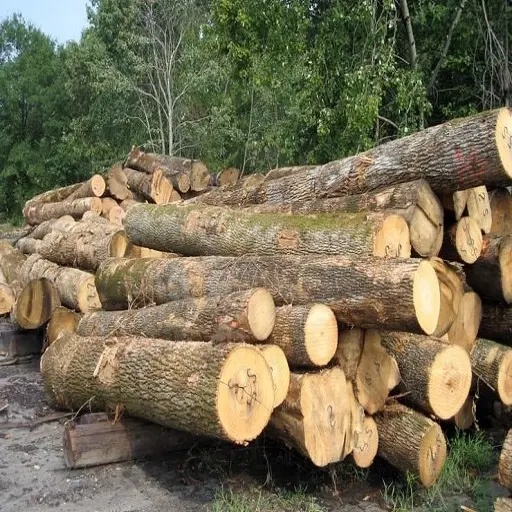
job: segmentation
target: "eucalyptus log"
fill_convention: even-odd
[[[170,340],[184,340],[226,342],[254,342],[267,340],[274,326],[276,314],[273,297],[262,287],[222,296],[183,299],[141,309],[130,309],[123,311],[99,311],[87,313],[80,322],[77,332],[82,336],[123,336],[127,335]]]
[[[512,196],[507,188],[499,188],[489,192],[490,208],[491,209],[492,223],[490,232],[491,234],[502,235],[512,232]]]
[[[449,342],[463,347],[470,353],[476,341],[482,317],[482,301],[477,293],[470,291],[464,293],[460,301],[456,317],[452,325],[446,334],[446,338]]]
[[[498,395],[501,401],[507,406],[512,406],[512,349],[489,340],[478,338],[471,353],[471,363],[475,377],[479,381],[485,384]]]
[[[249,254],[265,255],[298,254],[346,255],[355,257],[372,255],[386,257],[409,257],[411,253],[409,230],[405,221],[400,216],[380,214],[328,214],[301,216],[292,216],[284,214],[257,214],[201,205],[163,205],[157,206],[148,204],[129,208],[124,224],[127,234],[132,243],[159,250],[195,256],[208,255],[235,256]]]
[[[498,473],[499,479],[500,484],[507,488],[512,489],[512,429],[510,429],[507,434],[506,438],[503,444],[499,460],[499,469]]]
[[[54,309],[46,328],[46,335],[45,342],[47,347],[51,344],[64,332],[72,333],[76,332],[81,316],[80,314],[63,306],[59,306]]]
[[[484,233],[488,233],[491,231],[492,223],[492,214],[489,197],[486,186],[482,184],[482,186],[472,188],[468,191],[467,204],[468,215],[476,221],[479,227]]]
[[[37,225],[33,230],[26,238],[30,238],[42,240],[49,233],[54,230],[66,231],[75,223],[75,219],[70,215],[65,215],[59,218],[54,218],[43,222]]]
[[[256,438],[267,424],[273,407],[274,395],[272,375],[264,358],[256,348],[247,345],[211,344],[199,342],[174,342],[136,337],[126,338],[82,337],[64,332],[43,354],[41,368],[47,397],[53,405],[66,409],[77,410],[86,403],[94,410],[107,410],[122,404],[126,413],[155,423],[201,435],[216,437],[237,443],[245,443]]]
[[[481,230],[477,222],[472,217],[464,216],[457,223],[449,227],[445,232],[443,244],[440,253],[441,258],[451,261],[456,261],[470,264],[475,263],[481,254],[483,242]]]
[[[159,304],[189,296],[199,297],[225,294],[254,287],[267,287],[272,294],[278,306],[292,303],[298,305],[320,302],[330,307],[340,322],[349,325],[432,333],[438,322],[440,303],[439,280],[429,261],[414,259],[384,259],[376,258],[353,260],[340,257],[288,257],[260,257],[230,258],[215,257],[160,259],[110,259],[101,265],[96,275],[96,284],[104,309],[125,309],[153,303]]]
[[[64,201],[67,202],[77,199],[89,197],[101,197],[105,193],[106,189],[106,183],[104,179],[101,175],[95,174],[88,180],[82,183],[80,187],[70,194]]]
[[[275,324],[267,343],[279,346],[284,352],[289,363],[293,367],[309,367],[324,366],[328,364],[335,354],[338,343],[338,328],[336,318],[331,309],[323,304],[308,304],[310,305],[297,306],[287,305],[276,309]]]
[[[101,213],[102,207],[101,199],[94,197],[89,197],[81,199],[77,199],[70,202],[46,203],[42,204],[36,203],[35,205],[29,206],[25,214],[28,223],[32,225],[46,221],[52,218],[58,218],[66,215],[70,215],[76,219],[81,218],[85,212],[90,210]]]
[[[281,348],[272,344],[268,344],[266,345],[257,345],[256,347],[263,356],[272,374],[274,394],[274,408],[275,408],[282,404],[287,397],[290,383],[290,370],[286,356]]]
[[[496,341],[508,345],[512,345],[512,308],[502,304],[484,303],[482,309],[482,318],[478,332],[479,337]]]
[[[439,424],[417,412],[402,405],[393,404],[374,417],[379,433],[379,443],[378,454],[398,469],[404,472],[411,472],[419,477],[421,484],[430,488],[437,480],[445,463],[447,452],[446,440]]]
[[[159,169],[149,175],[143,172],[128,168],[125,167],[123,170],[127,177],[127,182],[130,189],[141,195],[145,198],[152,201],[157,204],[165,204],[169,202],[171,198],[173,187],[172,183],[164,176],[163,172]]]
[[[230,167],[229,168],[225,168],[218,172],[215,176],[215,185],[220,187],[237,182],[240,176],[240,172],[238,168]]]
[[[454,416],[461,408],[468,397],[471,386],[472,375],[470,358],[466,350],[456,345],[447,345],[438,339],[409,333],[381,331],[380,336],[382,344],[397,361],[407,401],[428,413],[433,414],[441,419],[448,419]]]
[[[370,416],[365,416],[363,421],[362,432],[357,435],[352,454],[353,459],[356,466],[362,468],[366,468],[370,467],[378,453],[379,441],[378,429],[375,420]]]

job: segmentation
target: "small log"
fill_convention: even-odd
[[[220,187],[237,182],[240,175],[240,171],[236,168],[231,167],[220,170],[215,176],[215,184]]]
[[[495,502],[494,512],[512,512],[512,498],[506,498],[500,497],[502,498],[497,498]]]
[[[491,210],[492,222],[490,234],[501,235],[512,232],[512,197],[507,188],[499,188],[489,192],[490,208]]]
[[[507,434],[506,438],[503,444],[499,460],[499,470],[498,468],[499,483],[505,487],[512,489],[512,429],[510,429]]]
[[[360,256],[409,257],[411,253],[409,230],[405,221],[400,216],[380,214],[329,214],[302,216],[291,216],[284,214],[256,214],[200,205],[183,206],[169,205],[154,206],[147,204],[128,209],[124,224],[127,234],[132,243],[159,250],[189,255],[216,255],[233,256],[251,254],[267,255],[288,254],[310,254]]]
[[[94,282],[94,276],[86,272],[74,268],[62,267],[52,262],[47,261],[37,254],[33,254],[28,257],[20,270],[20,272],[26,282],[36,279],[46,278],[54,285],[57,290],[63,305],[79,311],[86,312],[92,309],[99,309],[101,306]]]
[[[336,318],[330,308],[322,304],[311,304],[302,306],[283,306],[276,309],[275,325],[267,342],[279,346],[284,352],[289,363],[293,367],[307,367],[324,366],[328,364],[335,354],[338,343],[338,328]]]
[[[83,338],[74,334],[64,333],[42,354],[41,369],[47,396],[51,404],[68,409],[79,409],[85,402],[98,411],[123,403],[126,413],[162,425],[197,434],[215,437],[242,444],[255,439],[268,423],[274,402],[273,378],[264,357],[253,346],[223,344],[215,346],[207,343],[181,342],[170,343],[166,341],[143,338]]]
[[[0,315],[5,315],[11,311],[15,302],[15,297],[14,292],[12,288],[8,283],[0,265]]]
[[[429,261],[413,259],[382,259],[378,258],[354,260],[341,257],[273,257],[222,258],[218,257],[159,259],[110,259],[102,264],[96,274],[96,285],[104,309],[125,309],[129,306],[141,307],[147,304],[160,304],[190,296],[219,296],[256,286],[267,287],[272,294],[278,306],[291,303],[301,305],[318,302],[323,303],[332,309],[338,321],[348,325],[356,325],[366,328],[383,328],[431,334],[437,325],[440,305],[439,282],[435,271]]]
[[[467,199],[467,205],[468,215],[476,221],[479,227],[484,233],[488,233],[491,231],[492,223],[492,212],[489,197],[486,186],[482,184],[482,186],[472,188],[469,191]]]
[[[27,222],[32,225],[41,223],[52,218],[57,218],[66,215],[70,215],[76,219],[78,219],[82,217],[84,213],[90,210],[101,213],[102,207],[101,199],[94,197],[86,197],[88,198],[79,199],[66,203],[67,202],[52,203],[36,204],[28,208],[26,214]]]
[[[64,427],[63,442],[64,459],[68,469],[74,469],[91,467],[149,457],[157,457],[166,454],[190,449],[197,441],[196,437],[186,433],[165,428],[159,425],[125,417],[117,421],[109,419],[106,414],[98,413],[90,413],[81,417],[78,422],[66,422]],[[99,415],[98,419],[93,418]]]
[[[149,175],[143,172],[125,167],[123,171],[126,175],[129,188],[151,201],[157,204],[165,204],[170,202],[173,186],[169,180],[164,176],[163,171],[159,169]]]
[[[50,319],[46,328],[46,346],[50,345],[64,332],[72,333],[76,332],[81,316],[81,315],[63,306],[59,306],[54,309]]]
[[[47,191],[35,196],[31,199],[26,202],[23,209],[23,213],[24,217],[27,217],[26,212],[33,206],[37,204],[41,205],[45,203],[55,203],[63,201],[71,194],[77,190],[82,186],[82,182],[74,184]]]
[[[512,235],[502,236],[496,236],[491,235],[484,237],[481,256],[474,264],[465,268],[465,272],[468,285],[484,299],[500,302],[512,303]]]
[[[457,261],[472,264],[480,257],[482,249],[482,234],[478,224],[472,217],[463,217],[453,225],[445,231],[444,241],[440,253],[441,258],[451,261]]]
[[[510,344],[510,340],[512,339],[512,308],[499,304],[484,303],[482,309],[482,319],[479,327],[478,336],[482,338],[491,340],[505,344],[505,345]]]
[[[454,416],[461,408],[468,397],[472,378],[470,357],[464,348],[454,345],[448,345],[437,339],[415,334],[382,331],[380,335],[382,344],[397,361],[404,389],[407,393],[406,400],[429,414],[433,414],[441,419],[448,419]]]
[[[378,453],[379,441],[378,429],[375,420],[370,416],[365,416],[363,421],[362,432],[357,435],[352,454],[356,466],[362,468],[366,468],[370,467]]]
[[[413,410],[398,404],[393,404],[374,417],[379,433],[379,443],[378,454],[398,469],[404,472],[411,472],[419,477],[419,481],[426,487],[431,487],[436,481],[440,474],[445,462],[447,454],[446,440],[440,426],[432,420]]]
[[[213,340],[217,343],[226,342],[253,342],[266,340],[272,331],[276,317],[274,301],[270,293],[264,287],[235,293],[224,296],[183,299],[141,309],[131,309],[116,312],[98,311],[89,313],[82,318],[77,331],[80,336],[122,336],[129,335],[160,339],[206,341]]]
[[[469,291],[464,293],[460,302],[455,320],[447,333],[447,340],[451,343],[463,347],[470,353],[476,341],[482,317],[482,302],[479,296],[475,292]]]
[[[274,408],[282,404],[287,397],[290,383],[290,371],[287,359],[282,349],[275,345],[258,345],[257,348],[264,357],[267,364],[271,371],[274,387]]]
[[[106,187],[106,183],[104,179],[101,175],[95,174],[90,179],[86,181],[76,190],[69,195],[64,201],[66,202],[70,202],[74,200],[89,197],[101,197],[105,193]]]
[[[344,329],[340,331],[338,339],[338,346],[334,358],[335,363],[343,370],[348,381],[355,382],[357,376],[357,372],[363,351],[365,333],[364,329],[356,328]]]
[[[66,231],[75,223],[75,219],[70,215],[65,215],[59,218],[56,218],[45,221],[35,227],[33,230],[26,238],[31,238],[41,240],[49,233],[54,230]]]
[[[512,349],[489,340],[478,338],[471,353],[471,365],[476,379],[483,382],[492,390],[497,393],[501,401],[507,406],[512,405]]]

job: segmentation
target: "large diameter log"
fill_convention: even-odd
[[[280,203],[356,194],[379,189],[401,182],[407,182],[422,178],[428,182],[436,194],[450,193],[486,184],[490,188],[510,185],[512,178],[512,151],[510,141],[512,130],[512,110],[503,108],[456,120],[424,130],[382,145],[360,154],[301,171],[279,179],[268,180],[249,189],[241,183],[231,189],[229,195],[220,189],[211,191],[199,199],[203,202],[240,206],[267,202]]]
[[[71,226],[75,223],[75,219],[70,215],[65,215],[59,218],[54,218],[43,222],[35,227],[33,230],[26,238],[32,238],[41,240],[48,234],[53,230],[58,230],[65,231],[71,228]]]
[[[197,442],[197,438],[187,433],[165,428],[155,424],[125,417],[119,420],[109,419],[107,415],[102,413],[90,413],[80,418],[78,422],[66,422],[64,427],[63,442],[64,458],[67,468],[74,469],[83,468],[150,457],[158,457],[164,454],[187,450]],[[93,418],[99,416],[98,420]]]
[[[126,175],[129,188],[133,190],[147,199],[152,201],[157,204],[165,204],[169,202],[171,198],[173,187],[172,183],[166,178],[161,170],[157,170],[150,175],[143,172],[128,168],[124,168],[123,171]]]
[[[159,250],[189,255],[215,255],[232,256],[249,254],[266,255],[289,254],[304,254],[341,255],[358,257],[371,255],[387,257],[409,257],[411,253],[409,230],[405,221],[396,215],[332,214],[301,216],[291,216],[283,214],[256,214],[200,205],[185,206],[167,205],[139,205],[128,210],[124,223],[127,234],[132,243]]]
[[[6,242],[0,242],[0,269],[4,276],[6,281],[11,287],[16,298],[19,295],[23,287],[23,284],[20,272],[22,267],[26,260],[26,257],[23,253]]]
[[[461,218],[457,223],[449,227],[445,232],[443,245],[440,252],[440,256],[444,259],[451,261],[456,261],[470,264],[475,263],[481,254],[483,242],[482,235],[479,225],[473,218],[467,216]]]
[[[471,353],[471,363],[475,377],[496,392],[502,402],[507,406],[512,405],[512,349],[492,341],[478,338]]]
[[[223,258],[219,257],[160,259],[111,259],[101,265],[96,275],[96,284],[104,309],[127,309],[128,305],[138,307],[152,303],[159,304],[189,296],[202,296],[223,295],[248,288],[267,287],[272,294],[277,305],[292,304],[300,305],[319,302],[331,307],[338,321],[345,324],[371,328],[383,328],[432,334],[438,322],[440,303],[439,280],[429,261],[414,259],[384,259],[376,258],[353,260],[340,257],[309,257],[269,257]]]
[[[35,279],[46,278],[53,283],[59,294],[62,304],[68,307],[79,311],[86,312],[92,309],[99,309],[101,306],[94,282],[94,276],[86,272],[74,268],[62,267],[43,258],[37,254],[33,254],[28,257],[21,269],[24,281],[28,282]]]
[[[381,331],[380,335],[382,344],[397,361],[404,389],[407,393],[406,400],[428,413],[433,414],[441,419],[448,419],[454,416],[461,408],[468,397],[471,386],[472,374],[470,357],[466,350],[456,345],[448,345],[437,339],[408,333],[390,332]]]
[[[278,213],[303,214],[344,212],[345,213],[373,212],[384,211],[398,215],[405,219],[409,227],[411,245],[418,255],[426,257],[435,256],[439,253],[443,239],[444,212],[441,203],[425,180],[420,179],[412,182],[395,185],[384,189],[357,195],[280,204],[270,203],[249,207],[250,211],[257,213]]]
[[[72,333],[76,332],[81,316],[77,313],[63,306],[59,306],[54,309],[46,328],[46,337],[45,341],[47,346],[51,344],[64,332]]]
[[[466,266],[465,271],[467,282],[482,298],[500,302],[512,303],[512,235],[500,236],[489,235],[484,237],[481,256],[472,266]]]
[[[440,474],[445,462],[447,454],[446,440],[440,426],[432,420],[413,410],[401,405],[393,404],[374,417],[379,433],[379,443],[378,454],[398,469],[404,472],[411,472],[418,476],[422,485],[429,487],[435,483]]]
[[[120,336],[129,335],[163,339],[226,342],[253,342],[266,340],[272,331],[276,317],[274,301],[267,289],[259,288],[220,296],[183,299],[141,309],[131,309],[124,311],[98,311],[89,313],[81,319],[77,333],[83,336]]]
[[[10,312],[15,302],[15,296],[14,292],[12,288],[8,283],[0,265],[0,315],[4,315]]]
[[[511,345],[512,335],[512,308],[498,304],[484,303],[482,309],[482,318],[478,332],[479,337],[486,339],[493,340],[507,345]]]
[[[78,199],[89,197],[101,197],[105,193],[106,187],[106,183],[104,179],[101,175],[96,174],[92,176],[89,180],[85,181],[80,187],[69,195],[65,200],[65,202],[69,202],[73,200]]]
[[[288,395],[290,380],[290,369],[285,355],[282,349],[275,345],[269,344],[267,345],[258,345],[256,346],[264,358],[272,374],[274,394],[274,408],[275,408],[282,404]]]
[[[472,188],[469,191],[467,199],[467,205],[468,215],[476,221],[479,227],[484,233],[488,233],[491,231],[492,223],[492,214],[489,197],[486,186],[482,184],[482,186]]]
[[[26,218],[26,213],[30,207],[36,204],[55,203],[63,201],[82,186],[82,182],[74,184],[47,191],[35,196],[24,204],[23,214]]]
[[[338,327],[335,315],[330,308],[322,304],[310,304],[302,306],[294,306],[290,305],[277,308],[274,328],[267,342],[279,346],[284,352],[289,363],[293,367],[309,367],[324,366],[328,364],[335,354],[338,343]]]
[[[489,192],[489,197],[492,219],[492,223],[490,233],[498,235],[508,233],[512,231],[512,196],[507,188],[499,188]]]
[[[166,426],[196,434],[216,437],[237,443],[245,443],[257,437],[269,421],[274,402],[273,382],[271,372],[264,358],[256,348],[248,345],[211,344],[199,342],[174,342],[142,338],[114,338],[82,337],[64,332],[43,354],[41,366],[47,397],[56,406],[73,410],[81,408],[85,402],[98,411],[122,405],[126,413]]]
[[[508,432],[505,440],[502,447],[499,460],[499,468],[498,472],[499,480],[500,484],[507,488],[512,489],[512,429],[508,431]]]
[[[463,347],[470,353],[476,341],[482,317],[482,302],[479,296],[475,292],[469,291],[464,293],[460,302],[456,317],[452,325],[446,334],[446,338],[449,342]]]
[[[49,219],[61,217],[65,215],[70,215],[76,219],[81,218],[85,212],[92,210],[101,213],[102,207],[101,199],[96,197],[89,197],[81,199],[77,199],[68,203],[67,202],[36,204],[27,208],[26,217],[28,224],[38,224]]]

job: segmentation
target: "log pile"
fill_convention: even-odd
[[[443,426],[450,422],[469,428],[479,385],[487,385],[504,405],[512,405],[512,350],[505,346],[512,333],[512,199],[506,188],[512,181],[512,111],[501,109],[430,128],[355,156],[317,166],[286,167],[242,178],[235,168],[222,169],[214,179],[202,162],[145,152],[134,146],[124,163],[117,163],[103,176],[41,194],[28,201],[24,210],[28,234],[13,247],[0,244],[0,307],[26,329],[49,323],[41,366],[48,399],[56,407],[77,410],[83,407],[115,415],[116,421],[86,428],[79,423],[66,429],[66,460],[69,467],[104,463],[150,452],[152,444],[116,447],[116,455],[88,454],[89,432],[96,432],[106,445],[116,432],[150,432],[149,428],[120,418],[121,413],[195,436],[213,437],[245,445],[264,433],[323,466],[350,458],[360,467],[369,467],[377,454],[401,470],[413,472],[426,487],[435,484],[448,453]]]

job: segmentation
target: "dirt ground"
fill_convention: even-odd
[[[67,470],[62,453],[62,424],[57,421],[40,424],[32,429],[28,427],[33,421],[53,413],[46,403],[39,371],[38,358],[25,363],[0,367],[0,411],[7,400],[8,406],[0,414],[0,512],[42,512],[60,510],[72,512],[135,512],[236,510],[218,503],[219,493],[228,490],[261,493],[272,487],[272,492],[291,492],[299,486],[307,491],[319,508],[314,510],[357,512],[378,512],[383,511],[379,488],[366,484],[358,484],[355,488],[337,492],[333,475],[312,467],[286,450],[268,444],[246,448],[235,448],[213,441],[209,447],[174,454],[163,459],[137,461],[79,470]],[[312,510],[295,502],[291,510]]]

